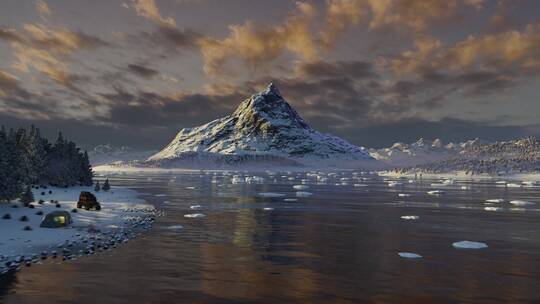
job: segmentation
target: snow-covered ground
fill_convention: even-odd
[[[2,264],[0,271],[6,271],[5,264],[23,257],[28,258],[35,254],[40,255],[44,252],[51,256],[53,251],[58,251],[58,255],[62,255],[62,248],[92,243],[92,239],[109,239],[128,238],[129,231],[134,227],[148,227],[157,212],[153,206],[138,198],[138,192],[125,188],[113,187],[108,191],[94,192],[92,187],[81,187],[61,188],[49,187],[45,189],[33,189],[35,200],[32,208],[24,207],[21,202],[0,203],[0,260]],[[40,223],[48,212],[62,210],[70,212],[73,223],[66,228],[41,228]],[[75,208],[81,191],[89,191],[95,194],[102,207],[100,211],[77,209],[77,213],[71,211]],[[60,207],[56,207],[56,202],[51,204],[51,200],[59,201]],[[19,220],[24,216],[28,217],[27,221]],[[10,219],[3,218],[6,214],[10,214]],[[32,230],[24,230],[27,225]],[[37,202],[43,200],[42,204]]]

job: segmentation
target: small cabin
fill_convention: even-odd
[[[72,219],[70,213],[66,211],[54,211],[45,215],[40,225],[40,227],[49,228],[58,228],[65,227],[72,223]]]

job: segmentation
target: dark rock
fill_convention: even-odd
[[[82,191],[80,194],[79,199],[77,203],[77,208],[83,208],[87,210],[93,209],[97,210],[101,210],[101,206],[99,202],[97,202],[96,196],[91,193],[86,191]]]

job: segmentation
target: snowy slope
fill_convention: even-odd
[[[462,150],[457,154],[449,158],[408,168],[406,170],[420,171],[432,173],[444,173],[454,171],[463,171],[472,174],[489,174],[493,175],[502,174],[531,173],[536,173],[540,172],[540,140],[532,137],[513,140],[473,145],[464,145]]]
[[[187,155],[213,155],[237,157],[255,156],[261,159],[265,157],[279,158],[296,161],[304,164],[325,160],[337,162],[342,161],[374,161],[365,149],[351,144],[340,138],[319,132],[311,128],[298,114],[281,95],[278,89],[274,84],[270,84],[264,91],[258,93],[243,101],[232,114],[198,127],[182,129],[168,146],[148,159],[149,162],[170,162],[176,159],[181,159]]]
[[[480,139],[476,139],[457,144],[451,143],[444,145],[440,139],[436,139],[431,141],[420,138],[419,140],[411,144],[397,143],[388,148],[376,149],[369,149],[370,155],[374,158],[390,165],[399,167],[408,166],[412,166],[429,163],[449,158],[459,154],[468,149],[478,146],[483,143]]]
[[[93,166],[96,166],[119,161],[144,160],[157,152],[155,150],[151,151],[137,151],[132,148],[125,146],[118,147],[110,144],[104,144],[102,145],[98,145],[88,152],[90,161]]]

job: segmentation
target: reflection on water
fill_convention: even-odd
[[[288,176],[265,176],[265,184],[231,184],[230,178],[219,176],[214,183],[211,175],[198,174],[118,175],[111,178],[113,185],[127,185],[145,193],[145,198],[168,213],[158,220],[153,229],[142,237],[114,250],[72,262],[49,261],[11,276],[0,278],[0,302],[11,303],[247,303],[432,303],[455,302],[495,303],[540,301],[540,209],[539,187],[512,188],[497,187],[494,181],[466,181],[444,186],[445,194],[441,196],[428,195],[433,179],[390,188],[382,178],[361,181],[368,187],[355,187],[351,184],[337,185],[342,177],[352,177],[348,172],[332,178],[322,185],[304,174],[291,174],[296,180],[288,180]],[[517,208],[507,203],[495,204],[499,211],[486,211],[485,199],[528,200],[538,204]],[[285,202],[285,198],[296,197],[292,185],[300,183],[305,178],[314,196],[299,198],[298,202]],[[480,241],[488,244],[490,248],[479,250],[461,250],[453,248],[451,243],[462,240]],[[205,218],[185,218],[183,214],[192,213],[190,205],[202,205]],[[412,260],[400,258],[397,253],[402,251],[422,254],[422,259]],[[260,197],[261,192],[283,193],[286,197]],[[401,215],[417,215],[420,219],[410,221],[402,220]],[[409,193],[411,197],[400,197],[397,193]]]

